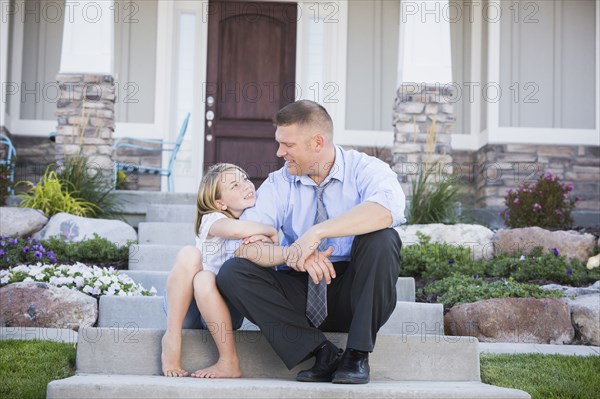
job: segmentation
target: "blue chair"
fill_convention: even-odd
[[[8,177],[11,183],[11,186],[9,192],[14,195],[14,164],[16,156],[16,150],[11,140],[5,135],[0,133],[0,153],[4,153],[3,158],[0,159],[0,166],[5,166],[8,171]],[[5,147],[5,149],[1,148]]]
[[[166,176],[168,179],[168,192],[174,192],[173,170],[177,155],[182,144],[187,128],[191,113],[187,113],[182,125],[176,141],[172,142],[160,140],[148,139],[141,139],[126,137],[117,139],[113,145],[113,159],[116,158],[118,149],[127,148],[134,149],[138,151],[161,152],[167,151],[172,153],[166,168],[153,166],[148,166],[115,161],[114,164],[114,183],[116,189],[117,179],[117,174],[120,170],[126,173],[144,174],[160,176]],[[160,144],[160,147],[149,147],[131,143],[132,142],[137,142],[145,144]],[[127,140],[127,143],[122,142]]]

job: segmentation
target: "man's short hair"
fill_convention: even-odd
[[[318,103],[308,100],[300,100],[289,104],[280,110],[274,117],[273,122],[275,126],[284,126],[297,125],[304,126],[320,130],[331,135],[333,134],[333,123],[331,118],[326,109]]]

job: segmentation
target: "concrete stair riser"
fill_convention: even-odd
[[[156,289],[158,295],[164,295],[166,287],[166,282],[169,272],[167,271],[156,271],[152,269],[132,269],[120,271],[120,273],[129,275],[136,283],[141,283],[145,288],[150,289],[153,285]],[[415,302],[415,286],[413,278],[403,277],[398,279],[396,286],[397,296],[397,301],[406,302]],[[143,267],[147,261],[145,261],[138,264]]]
[[[170,205],[168,206],[151,204],[153,205],[148,205],[146,213],[146,222],[159,222],[182,223],[194,223],[196,214],[196,205]]]
[[[130,246],[128,266],[130,270],[134,270],[161,271],[168,272],[172,269],[178,253],[183,246],[181,245],[167,245],[145,244],[139,244]]]
[[[188,223],[161,223],[147,222],[139,223],[138,228],[138,243],[141,244],[178,245],[195,245],[194,230],[194,225],[193,221]]]
[[[374,352],[370,356],[371,376],[372,380],[453,381],[480,381],[478,341],[471,337],[450,337],[438,335],[408,336],[392,334],[379,334]],[[77,373],[107,374],[161,375],[160,355],[163,330],[124,328],[83,328],[78,334]],[[294,379],[298,371],[312,366],[313,360],[309,360],[289,371],[274,352],[261,332],[255,331],[234,331],[234,336],[244,375],[249,378],[271,378]],[[183,330],[182,364],[185,369],[193,370],[208,366],[217,360],[217,351],[210,333],[205,330]],[[327,337],[338,346],[344,348],[347,334],[341,333],[326,333]],[[300,338],[290,330],[288,339],[291,345]]]
[[[163,307],[163,296],[145,297],[133,297],[101,296],[99,306],[99,316],[97,324],[100,327],[125,327],[166,329],[166,317]],[[443,306],[439,304],[429,304],[406,302],[397,302],[396,308],[385,325],[381,328],[381,332],[386,332],[412,335],[431,334],[443,334]],[[200,316],[196,306],[192,303],[185,317],[183,325],[183,329],[199,329]]]
[[[47,390],[47,399],[80,399],[85,391],[85,397],[90,399],[109,398],[249,398],[353,398],[378,399],[382,398],[409,399],[530,399],[529,395],[521,391],[493,386],[476,382],[439,382],[429,381],[425,382],[405,381],[373,381],[365,385],[348,385],[324,383],[306,383],[286,380],[270,379],[213,379],[171,378],[155,376],[117,375],[87,375],[83,374],[50,383]]]

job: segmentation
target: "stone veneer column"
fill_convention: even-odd
[[[414,175],[422,168],[437,162],[439,166],[438,172],[444,177],[453,174],[450,135],[452,127],[455,121],[453,105],[449,103],[453,95],[452,87],[446,86],[408,83],[401,85],[398,90],[393,109],[393,123],[395,136],[393,151],[393,169],[400,175],[403,188],[406,192],[411,185],[407,175]]]
[[[57,80],[61,90],[61,96],[57,104],[56,115],[58,119],[56,142],[56,157],[59,162],[66,157],[77,155],[83,155],[87,157],[90,164],[100,168],[107,179],[113,179],[112,140],[115,127],[114,116],[115,91],[113,77],[109,75],[89,74],[58,74]]]

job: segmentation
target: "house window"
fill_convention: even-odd
[[[347,93],[346,98],[346,129],[351,130],[384,131],[392,131],[391,113],[397,89],[398,53],[400,6],[400,1],[370,0],[368,1],[352,1],[348,3]]]

